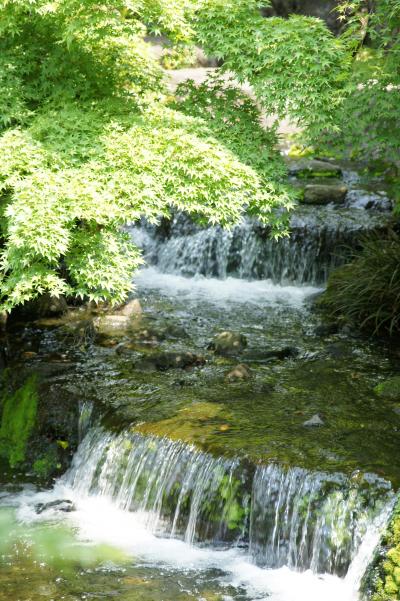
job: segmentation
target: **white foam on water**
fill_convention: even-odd
[[[301,307],[307,297],[322,290],[320,288],[310,286],[278,285],[269,280],[255,280],[249,281],[237,278],[229,277],[225,279],[209,278],[198,276],[189,278],[178,275],[162,273],[152,266],[140,271],[135,277],[135,283],[139,288],[157,290],[168,296],[191,300],[191,301],[202,300],[208,301],[218,305],[224,305],[236,303],[249,303],[265,305],[283,304],[297,307]]]
[[[96,497],[88,497],[76,501],[78,510],[69,516],[78,529],[80,537],[96,542],[111,544],[134,556],[157,566],[162,565],[171,569],[200,571],[215,568],[224,571],[226,584],[246,588],[250,596],[271,601],[322,601],[349,601],[353,599],[351,587],[347,586],[345,580],[329,575],[316,575],[309,571],[301,573],[292,571],[287,568],[268,570],[260,568],[250,562],[245,552],[238,549],[219,549],[191,546],[181,540],[157,537],[144,527],[145,516],[116,509],[115,505],[108,499]]]
[[[250,599],[261,601],[339,601],[355,601],[359,598],[355,588],[355,575],[344,579],[328,574],[314,574],[309,570],[305,572],[297,572],[285,567],[277,569],[264,569],[252,564],[245,551],[237,548],[221,549],[192,546],[180,540],[156,536],[143,526],[148,520],[148,516],[118,509],[109,498],[97,496],[77,496],[75,490],[59,484],[54,490],[35,494],[31,490],[18,496],[16,504],[20,507],[17,514],[20,520],[28,522],[53,519],[58,521],[62,519],[75,528],[79,539],[86,542],[112,545],[136,559],[146,563],[153,567],[176,571],[193,572],[194,576],[206,570],[217,569],[222,571],[221,585],[245,588]],[[33,506],[40,502],[44,503],[66,498],[71,499],[76,507],[76,511],[64,514],[53,509],[38,515]],[[361,558],[355,558],[355,571],[369,559],[379,536],[379,530],[370,533],[367,545],[362,545]]]

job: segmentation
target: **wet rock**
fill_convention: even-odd
[[[164,332],[155,330],[154,328],[148,327],[144,327],[146,328],[141,328],[137,330],[134,330],[132,335],[134,339],[144,344],[157,345],[161,341],[165,339],[165,335]]]
[[[290,346],[286,346],[281,348],[266,350],[261,350],[251,351],[246,354],[246,359],[254,363],[261,363],[272,360],[276,359],[283,360],[289,358],[294,358],[298,356],[300,351],[295,347]]]
[[[226,379],[231,382],[236,381],[247,380],[251,378],[251,371],[246,364],[239,364],[236,366],[227,374]]]
[[[304,158],[293,161],[294,160],[289,161],[288,166],[289,174],[300,178],[313,177],[336,177],[341,176],[342,172],[340,166],[326,161],[314,159],[308,159]]]
[[[314,332],[315,336],[322,337],[326,337],[337,333],[339,329],[339,325],[334,322],[330,322],[332,323],[325,323],[321,324],[315,328]]]
[[[26,351],[22,353],[21,356],[24,359],[28,359],[28,360],[36,357],[37,356],[37,352],[31,351]]]
[[[213,340],[208,347],[210,350],[214,350],[215,353],[223,356],[230,355],[234,355],[243,351],[247,346],[247,340],[245,336],[241,334],[230,331],[225,331],[216,335]]]
[[[392,203],[385,192],[374,192],[358,189],[353,189],[348,192],[346,199],[345,206],[351,208],[357,208],[384,212],[388,212],[392,210]]]
[[[319,427],[325,425],[325,423],[321,417],[320,414],[315,414],[308,420],[303,423],[304,428],[305,427]]]
[[[77,340],[82,342],[86,342],[94,340],[96,332],[93,319],[89,318],[87,319],[83,319],[67,321],[63,321],[63,330],[67,333],[72,336]]]
[[[37,309],[39,317],[52,317],[64,315],[68,310],[67,302],[63,296],[56,297],[48,295],[44,295],[38,299],[37,304]]]
[[[4,333],[6,330],[8,315],[5,311],[1,311],[0,314],[0,333]]]
[[[181,338],[188,338],[189,336],[185,328],[179,325],[173,324],[168,324],[165,329],[163,334],[165,338],[170,338],[168,337],[180,339]]]
[[[374,392],[381,398],[385,400],[394,401],[400,401],[400,376],[396,376],[386,380],[377,385],[374,389]]]
[[[119,315],[132,318],[132,317],[136,317],[141,316],[143,312],[139,299],[133,299],[128,301],[125,305],[114,312],[115,315]]]
[[[348,189],[345,185],[341,184],[332,185],[324,184],[309,184],[305,186],[303,197],[300,202],[312,205],[325,205],[330,203],[343,204],[345,200]]]
[[[75,506],[71,500],[65,499],[67,500],[58,500],[46,503],[39,503],[35,505],[35,510],[38,515],[50,509],[54,509],[58,511],[67,512],[71,512],[76,510]]]
[[[130,326],[131,322],[131,318],[129,316],[121,315],[105,315],[97,317],[93,320],[94,327],[97,333],[103,336],[108,336],[112,337],[125,335]]]
[[[163,352],[147,357],[142,358],[142,360],[137,363],[136,368],[155,369],[161,371],[172,369],[185,369],[204,364],[206,360],[202,356],[189,352]]]
[[[327,355],[335,359],[340,359],[348,357],[352,354],[352,350],[346,344],[342,342],[339,342],[328,345],[325,350]]]
[[[18,320],[30,321],[47,318],[57,318],[65,315],[68,311],[68,306],[64,296],[57,297],[46,294],[36,299],[26,303],[15,308],[10,315],[10,322],[18,322]]]

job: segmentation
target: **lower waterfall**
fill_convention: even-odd
[[[198,549],[228,552],[240,552],[250,564],[272,574],[277,569],[290,569],[299,574],[320,574],[340,576],[339,582],[354,593],[379,538],[379,530],[389,515],[394,497],[389,483],[371,475],[356,474],[351,479],[343,475],[308,471],[274,464],[257,466],[235,459],[216,457],[181,442],[127,431],[120,434],[112,434],[98,427],[90,429],[74,458],[72,466],[59,484],[72,491],[75,498],[92,502],[109,504],[125,517],[124,538],[130,538],[128,516],[133,516],[148,533],[162,540],[181,540]],[[131,534],[133,540],[136,535],[134,527]]]

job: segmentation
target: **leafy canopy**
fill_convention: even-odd
[[[382,159],[400,167],[400,0],[380,0],[376,2],[369,2],[365,0],[346,0],[338,6],[339,16],[345,23],[342,41],[353,55],[352,68],[343,92],[343,101],[337,108],[334,114],[339,134],[333,137],[327,131],[326,144],[331,150],[333,143],[340,152],[351,150],[353,156],[369,159]]]
[[[201,42],[207,52],[224,59],[223,71],[231,71],[239,82],[249,81],[253,85],[258,101],[267,109],[290,114],[318,130],[330,122],[331,104],[338,102],[345,54],[341,46],[318,20],[293,17],[289,21],[262,19],[255,1],[185,0],[0,0],[0,219],[2,242],[0,291],[2,308],[8,310],[45,292],[120,303],[131,290],[132,273],[141,263],[140,254],[123,228],[143,216],[153,222],[177,208],[208,221],[228,225],[237,222],[247,210],[271,225],[275,237],[286,233],[285,215],[294,203],[282,181],[284,169],[276,151],[276,133],[262,129],[258,107],[233,86],[211,81],[198,89],[188,84],[171,105],[165,90],[163,73],[144,40],[146,33],[167,35],[173,47]],[[199,110],[207,97],[207,111]]]

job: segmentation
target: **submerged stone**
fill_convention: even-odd
[[[338,332],[339,328],[339,327],[338,323],[332,322],[331,323],[327,323],[321,324],[315,328],[314,333],[316,336],[320,337],[324,337],[329,336]]]
[[[270,361],[275,359],[282,360],[290,358],[294,358],[298,356],[300,351],[296,347],[290,346],[286,346],[274,349],[266,350],[261,349],[259,350],[253,350],[246,353],[246,360],[256,363],[261,363]]]
[[[214,350],[215,353],[221,355],[233,355],[242,352],[247,346],[247,341],[246,337],[242,334],[229,331],[225,331],[216,335],[213,340],[209,345],[209,349]]]
[[[242,380],[246,380],[251,378],[251,371],[247,366],[243,364],[239,364],[232,370],[228,373],[226,377],[228,381]]]
[[[160,353],[154,354],[148,357],[143,357],[136,365],[137,368],[154,369],[161,371],[172,369],[184,369],[204,364],[206,359],[204,357],[191,352],[162,352]]]

